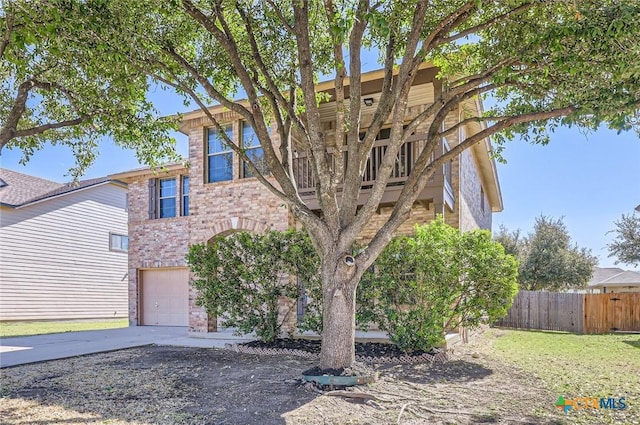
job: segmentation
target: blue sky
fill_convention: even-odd
[[[628,132],[620,134],[604,129],[585,135],[577,129],[559,128],[552,136],[551,144],[544,146],[531,145],[517,139],[509,143],[503,153],[507,164],[497,164],[504,204],[504,211],[493,216],[495,230],[502,224],[512,230],[520,228],[526,233],[532,229],[535,218],[541,214],[557,218],[562,216],[572,238],[579,246],[590,248],[602,267],[614,266],[614,259],[608,257],[606,246],[614,236],[606,233],[614,228],[613,222],[623,214],[630,214],[640,202],[640,139],[636,133]],[[2,167],[60,182],[69,181],[67,174],[75,162],[68,148],[48,146],[35,154],[26,166],[19,165],[20,151],[3,149],[0,161]],[[98,177],[139,167],[133,152],[123,150],[108,141],[101,144],[99,157],[83,178]],[[180,99],[169,93],[158,90],[151,94],[152,100],[162,114],[170,114],[187,111]],[[186,156],[187,144],[185,135],[177,134],[179,152]]]
[[[608,257],[606,246],[614,236],[606,233],[614,228],[613,222],[623,214],[633,213],[635,207],[640,204],[640,139],[636,133],[630,132],[621,134],[605,129],[586,135],[575,129],[561,128],[554,133],[550,144],[546,146],[531,145],[517,139],[507,145],[504,154],[507,164],[497,164],[504,202],[504,211],[493,215],[495,230],[501,224],[510,229],[531,230],[536,217],[542,214],[556,218],[562,217],[571,237],[579,246],[590,248],[597,257],[601,266],[614,266],[614,259]]]

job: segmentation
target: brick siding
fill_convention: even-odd
[[[129,179],[129,268],[130,324],[139,325],[139,270],[149,268],[186,267],[185,257],[190,245],[206,242],[217,235],[225,235],[235,231],[243,230],[262,232],[269,229],[284,230],[292,226],[298,226],[284,202],[272,193],[255,178],[240,179],[241,164],[235,153],[232,167],[234,180],[206,184],[206,130],[203,118],[196,118],[184,123],[183,130],[189,133],[189,168],[156,175],[151,172]],[[416,224],[424,224],[434,219],[437,213],[444,213],[446,223],[464,230],[480,227],[488,229],[491,225],[491,208],[485,198],[485,212],[480,211],[480,178],[472,152],[468,150],[452,162],[452,179],[451,184],[456,201],[453,212],[444,206],[442,199],[414,204],[408,221],[401,225],[396,234],[411,234]],[[187,174],[190,179],[190,216],[164,219],[149,219],[149,179],[161,177],[178,177]],[[217,321],[196,305],[197,290],[190,286],[189,295],[189,332],[194,333],[205,333],[217,330]],[[362,242],[370,240],[389,217],[392,207],[381,207],[371,219],[359,237]],[[223,122],[232,122],[234,137],[238,141],[241,124],[237,116],[227,111],[215,115]],[[295,303],[288,318],[283,318],[287,324],[285,331],[293,329],[296,323]],[[419,105],[408,108],[407,120],[421,112],[425,106]],[[459,115],[456,111],[447,117],[447,126],[456,123]],[[457,145],[458,135],[452,134],[446,139],[451,147]],[[291,307],[284,298],[281,302],[283,314]],[[422,124],[417,132],[425,132],[429,123]],[[277,153],[277,132],[272,132]]]

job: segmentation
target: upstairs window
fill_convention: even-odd
[[[182,192],[182,216],[188,216],[189,214],[189,177],[187,176],[182,176],[182,186],[181,184]]]
[[[233,151],[226,145],[224,137],[219,133],[217,129],[208,129],[207,157],[207,182],[209,183],[232,180],[233,176]],[[223,127],[225,133],[229,139],[233,140],[233,134],[232,125]]]
[[[189,177],[185,175],[168,178],[155,178],[149,180],[149,219],[166,218],[173,218],[179,215],[184,216],[189,215]]]
[[[264,153],[257,136],[254,130],[250,124],[246,122],[242,122],[242,145],[247,156],[262,175],[266,175],[269,173],[267,165],[264,157]],[[247,162],[243,162],[243,171],[242,175],[245,179],[254,176],[249,167]]]
[[[166,179],[159,179],[159,195],[158,197],[159,201],[158,218],[168,218],[176,216],[176,197],[177,193],[176,178],[168,178]]]

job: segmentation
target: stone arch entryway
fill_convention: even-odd
[[[231,217],[216,222],[210,227],[204,239],[207,242],[213,238],[219,236],[225,236],[237,231],[247,231],[257,233],[262,233],[270,229],[267,223],[250,218],[244,217]]]

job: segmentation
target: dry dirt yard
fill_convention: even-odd
[[[564,424],[564,415],[552,406],[558,395],[547,392],[541,382],[500,361],[490,350],[491,339],[482,335],[470,344],[456,349],[452,359],[445,363],[377,367],[381,376],[375,384],[355,388],[364,398],[321,394],[314,387],[299,380],[301,371],[315,365],[313,361],[292,357],[255,356],[220,350],[153,346],[5,369],[1,371],[0,423],[8,424],[318,424]]]

